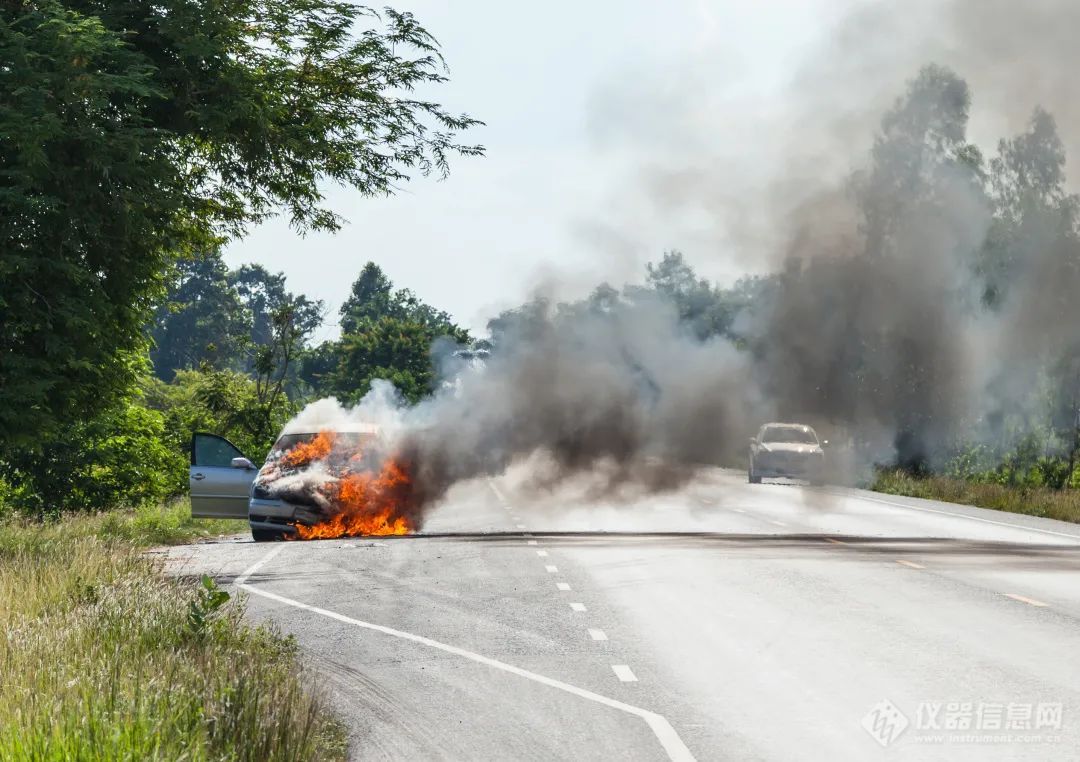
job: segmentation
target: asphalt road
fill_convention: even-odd
[[[244,538],[171,549],[171,568],[180,573],[209,573],[246,591],[251,615],[295,634],[351,728],[356,759],[546,760],[629,759],[1080,759],[1080,526],[867,492],[778,484],[748,485],[743,474],[716,469],[673,495],[581,498],[579,489],[527,499],[511,478],[460,486],[430,519],[421,536],[257,545]]]

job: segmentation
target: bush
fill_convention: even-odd
[[[187,453],[192,433],[201,430],[226,437],[254,462],[259,463],[264,459],[277,434],[295,411],[294,406],[283,394],[272,404],[260,400],[256,381],[241,373],[233,371],[211,371],[179,370],[170,384],[154,378],[144,380],[144,391],[148,405],[159,411],[164,417],[164,439],[167,446],[176,451]]]
[[[32,447],[9,449],[0,461],[0,477],[6,486],[0,493],[4,503],[16,511],[38,515],[77,510],[93,511],[158,503],[187,487],[186,456],[165,442],[165,418],[160,412],[144,407],[139,399],[127,399],[118,407],[70,428],[63,436]]]
[[[1057,489],[1031,483],[1013,486],[989,481],[971,481],[943,476],[917,477],[900,470],[886,469],[878,472],[871,488],[879,492],[971,505],[998,510],[1080,523],[1080,491],[1069,489]]]

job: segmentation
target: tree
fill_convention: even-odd
[[[704,339],[712,336],[729,334],[737,311],[736,305],[730,302],[723,291],[712,286],[708,280],[698,277],[681,252],[673,250],[664,253],[660,263],[647,263],[647,282],[650,287],[672,301],[677,309],[680,320],[687,325],[698,338]]]
[[[349,296],[340,309],[342,334],[356,333],[368,321],[386,317],[393,317],[401,320],[421,323],[434,331],[454,332],[455,328],[450,315],[446,311],[437,310],[419,299],[410,290],[405,288],[394,291],[393,284],[378,265],[368,261],[352,287]]]
[[[305,338],[315,331],[323,322],[323,303],[318,300],[311,300],[302,295],[297,296],[287,291],[284,273],[272,274],[259,264],[245,264],[229,274],[228,281],[235,290],[248,315],[251,343],[257,347],[268,346],[275,343],[274,316],[284,310],[291,311],[290,320],[296,331]]]
[[[320,393],[334,395],[344,402],[356,403],[367,393],[373,380],[379,378],[392,381],[406,399],[415,402],[435,389],[437,374],[432,355],[436,343],[442,338],[458,346],[469,342],[469,333],[453,323],[448,313],[438,310],[423,302],[407,289],[394,290],[393,284],[377,264],[370,262],[363,268],[341,309],[342,338],[336,342],[328,342],[305,354],[300,375]]]
[[[863,214],[867,253],[880,256],[893,252],[913,227],[928,219],[928,207],[948,208],[955,199],[947,197],[960,185],[977,195],[982,183],[982,154],[976,146],[967,142],[966,134],[971,98],[967,83],[948,68],[928,64],[909,83],[905,93],[883,117],[871,153],[870,170],[855,179],[855,191]]]
[[[476,155],[482,147],[458,143],[456,134],[478,123],[411,95],[415,88],[445,81],[445,70],[436,43],[410,14],[373,10],[341,0],[239,0],[225,4],[172,0],[150,3],[139,0],[43,0],[0,4],[0,228],[0,304],[5,326],[0,336],[0,441],[36,446],[43,436],[118,402],[137,376],[148,323],[169,263],[178,254],[203,251],[282,210],[297,229],[336,229],[342,222],[324,207],[321,188],[327,179],[369,194],[391,194],[413,172],[446,174],[451,154]]]
[[[237,291],[230,283],[230,276],[219,252],[215,251],[182,259],[177,263],[174,276],[170,281],[165,302],[157,309],[151,333],[153,344],[150,354],[156,376],[166,381],[171,380],[177,370],[205,367],[214,369],[243,368],[243,353],[249,341],[251,324]]]

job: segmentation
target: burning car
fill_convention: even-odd
[[[750,483],[760,483],[763,478],[791,478],[806,479],[816,485],[823,482],[825,460],[823,447],[827,442],[820,442],[814,429],[808,425],[795,423],[767,423],[760,428],[756,437],[750,439],[748,478]]]
[[[335,426],[314,431],[287,431],[278,438],[253,482],[247,515],[254,540],[261,541],[293,537],[305,539],[349,536],[406,534],[415,528],[410,512],[411,482],[406,467],[388,452],[377,425],[359,423]]]

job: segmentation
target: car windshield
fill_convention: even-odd
[[[784,443],[817,444],[818,440],[813,430],[805,426],[772,426],[766,428],[761,438],[763,442],[772,443]]]

